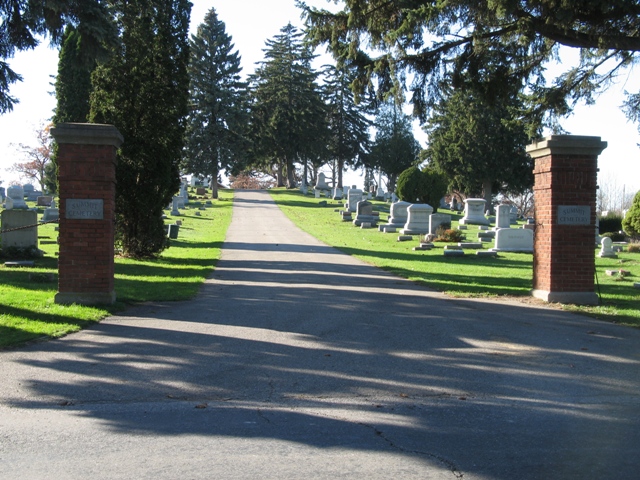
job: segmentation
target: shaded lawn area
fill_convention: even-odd
[[[57,291],[57,240],[56,224],[47,224],[38,227],[39,247],[44,253],[43,257],[35,259],[35,267],[12,268],[0,263],[0,348],[13,346],[36,340],[59,337],[81,329],[135,302],[184,300],[194,297],[204,280],[210,275],[221,252],[221,246],[231,219],[233,192],[229,190],[220,190],[220,198],[202,210],[197,209],[205,204],[205,199],[192,200],[188,209],[183,210],[180,217],[169,217],[165,223],[183,222],[177,239],[170,240],[170,247],[163,252],[159,258],[151,260],[136,260],[116,256],[115,262],[115,288],[118,302],[112,306],[94,307],[54,304],[54,297]]]
[[[298,226],[320,240],[366,262],[408,279],[453,296],[470,297],[510,296],[531,302],[533,258],[532,254],[516,253],[499,253],[497,258],[481,257],[469,253],[462,257],[444,257],[443,250],[445,243],[436,243],[436,248],[429,251],[414,251],[413,247],[418,246],[418,236],[408,242],[397,242],[399,233],[383,233],[375,229],[361,229],[348,222],[342,222],[337,209],[342,210],[344,201],[340,201],[303,195],[298,191],[282,189],[271,189],[270,193],[283,212]],[[600,294],[601,305],[593,307],[577,306],[561,306],[566,309],[588,314],[611,322],[640,327],[640,312],[639,307],[640,291],[632,285],[640,279],[640,253],[620,252],[617,258],[596,258],[596,292]],[[389,213],[389,204],[373,200],[374,209],[380,212],[381,223],[385,223]],[[466,232],[467,241],[477,242],[478,227],[470,226]],[[627,270],[632,274],[624,278],[606,275],[605,270]],[[452,214],[452,228],[457,228],[461,215],[444,210],[438,213]],[[494,245],[488,241],[482,248],[489,249]],[[321,206],[319,202],[327,200],[327,206]]]

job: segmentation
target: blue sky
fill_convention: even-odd
[[[572,115],[561,123],[570,134],[599,136],[609,144],[599,158],[600,177],[598,182],[631,192],[640,190],[640,135],[635,125],[628,122],[619,108],[623,100],[623,91],[640,91],[640,77],[636,70],[625,74],[617,83],[600,96],[594,106],[579,105]],[[57,70],[57,50],[49,48],[45,42],[34,51],[22,52],[10,61],[11,66],[24,77],[24,81],[13,86],[10,92],[21,101],[10,114],[0,115],[0,184],[6,187],[9,181],[18,179],[5,170],[21,159],[12,143],[34,143],[34,130],[49,118],[55,103],[50,83]],[[264,42],[279,33],[280,29],[289,22],[301,26],[300,11],[295,7],[294,0],[193,0],[191,27],[192,33],[202,21],[207,11],[212,7],[216,8],[219,19],[225,22],[226,27],[242,57],[242,64],[245,74],[253,72],[255,63],[263,59]],[[345,179],[346,184],[357,184],[361,186],[362,180],[358,173],[351,173]],[[333,3],[322,0],[313,0],[306,3],[334,9]],[[426,140],[425,135],[416,127],[416,136],[424,147]]]

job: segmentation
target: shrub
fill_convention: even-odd
[[[614,242],[622,242],[626,239],[624,234],[623,233],[615,232],[607,232],[605,233],[600,236],[605,237],[609,237]]]
[[[397,181],[396,193],[401,200],[412,203],[418,202],[429,204],[436,212],[440,203],[440,199],[444,196],[447,190],[448,184],[446,177],[436,169],[432,167],[427,167],[422,171],[416,167],[411,167],[400,174]]]
[[[616,213],[612,213],[599,219],[599,232],[601,235],[608,232],[619,232],[622,228],[622,216]]]
[[[640,243],[633,243],[629,245],[628,244],[627,251],[630,253],[636,253],[640,252]]]
[[[464,234],[459,230],[444,227],[446,226],[444,224],[437,228],[436,234],[437,236],[435,240],[437,242],[457,243],[465,240]]]
[[[627,212],[624,219],[622,221],[622,229],[631,237],[635,239],[640,239],[640,190],[634,197],[632,204],[630,208]]]
[[[12,260],[27,260],[39,258],[43,257],[43,252],[34,246],[28,247],[17,247],[14,246],[10,247],[5,247],[0,250],[0,258]]]

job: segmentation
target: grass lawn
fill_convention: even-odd
[[[205,199],[192,200],[181,216],[167,219],[165,223],[183,222],[177,239],[171,241],[170,248],[166,249],[158,259],[141,261],[119,257],[115,258],[115,285],[117,304],[107,307],[66,306],[53,303],[57,290],[57,239],[56,224],[43,225],[38,228],[39,248],[44,252],[44,256],[35,260],[35,267],[5,267],[3,258],[0,265],[0,348],[17,345],[36,340],[57,337],[76,331],[113,313],[121,310],[128,304],[147,301],[185,300],[194,296],[215,265],[231,219],[233,191],[221,190],[219,199],[203,210],[198,210],[199,206],[204,205]]]
[[[453,296],[503,296],[529,298],[532,285],[532,255],[521,253],[501,253],[495,258],[481,257],[471,254],[460,257],[443,257],[443,243],[436,243],[436,248],[430,251],[412,251],[418,243],[417,236],[411,242],[397,242],[399,233],[382,233],[375,229],[361,229],[348,222],[343,222],[335,210],[341,207],[342,202],[305,196],[296,190],[271,189],[271,195],[286,215],[302,229],[327,244],[335,247],[366,262]],[[566,309],[577,311],[620,324],[640,327],[640,290],[633,287],[634,282],[640,281],[640,253],[621,252],[616,259],[596,257],[597,282],[596,291],[600,293],[601,305],[594,307],[562,306]],[[380,211],[381,223],[385,223],[389,212],[389,204],[373,201],[374,209]],[[606,275],[605,270],[628,270],[632,274],[624,278]],[[466,235],[468,241],[477,241],[478,228],[470,225]],[[452,214],[452,228],[457,227],[460,215],[445,211]],[[319,201],[328,200],[328,206],[320,206]],[[485,243],[484,249],[492,248],[493,244]]]

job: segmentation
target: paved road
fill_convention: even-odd
[[[208,479],[387,478],[456,479],[636,479],[640,470],[640,332],[560,311],[511,303],[450,299],[383,272],[325,246],[293,226],[264,192],[237,192],[233,218],[218,267],[194,301],[139,306],[87,330],[56,341],[0,353],[0,479]]]

